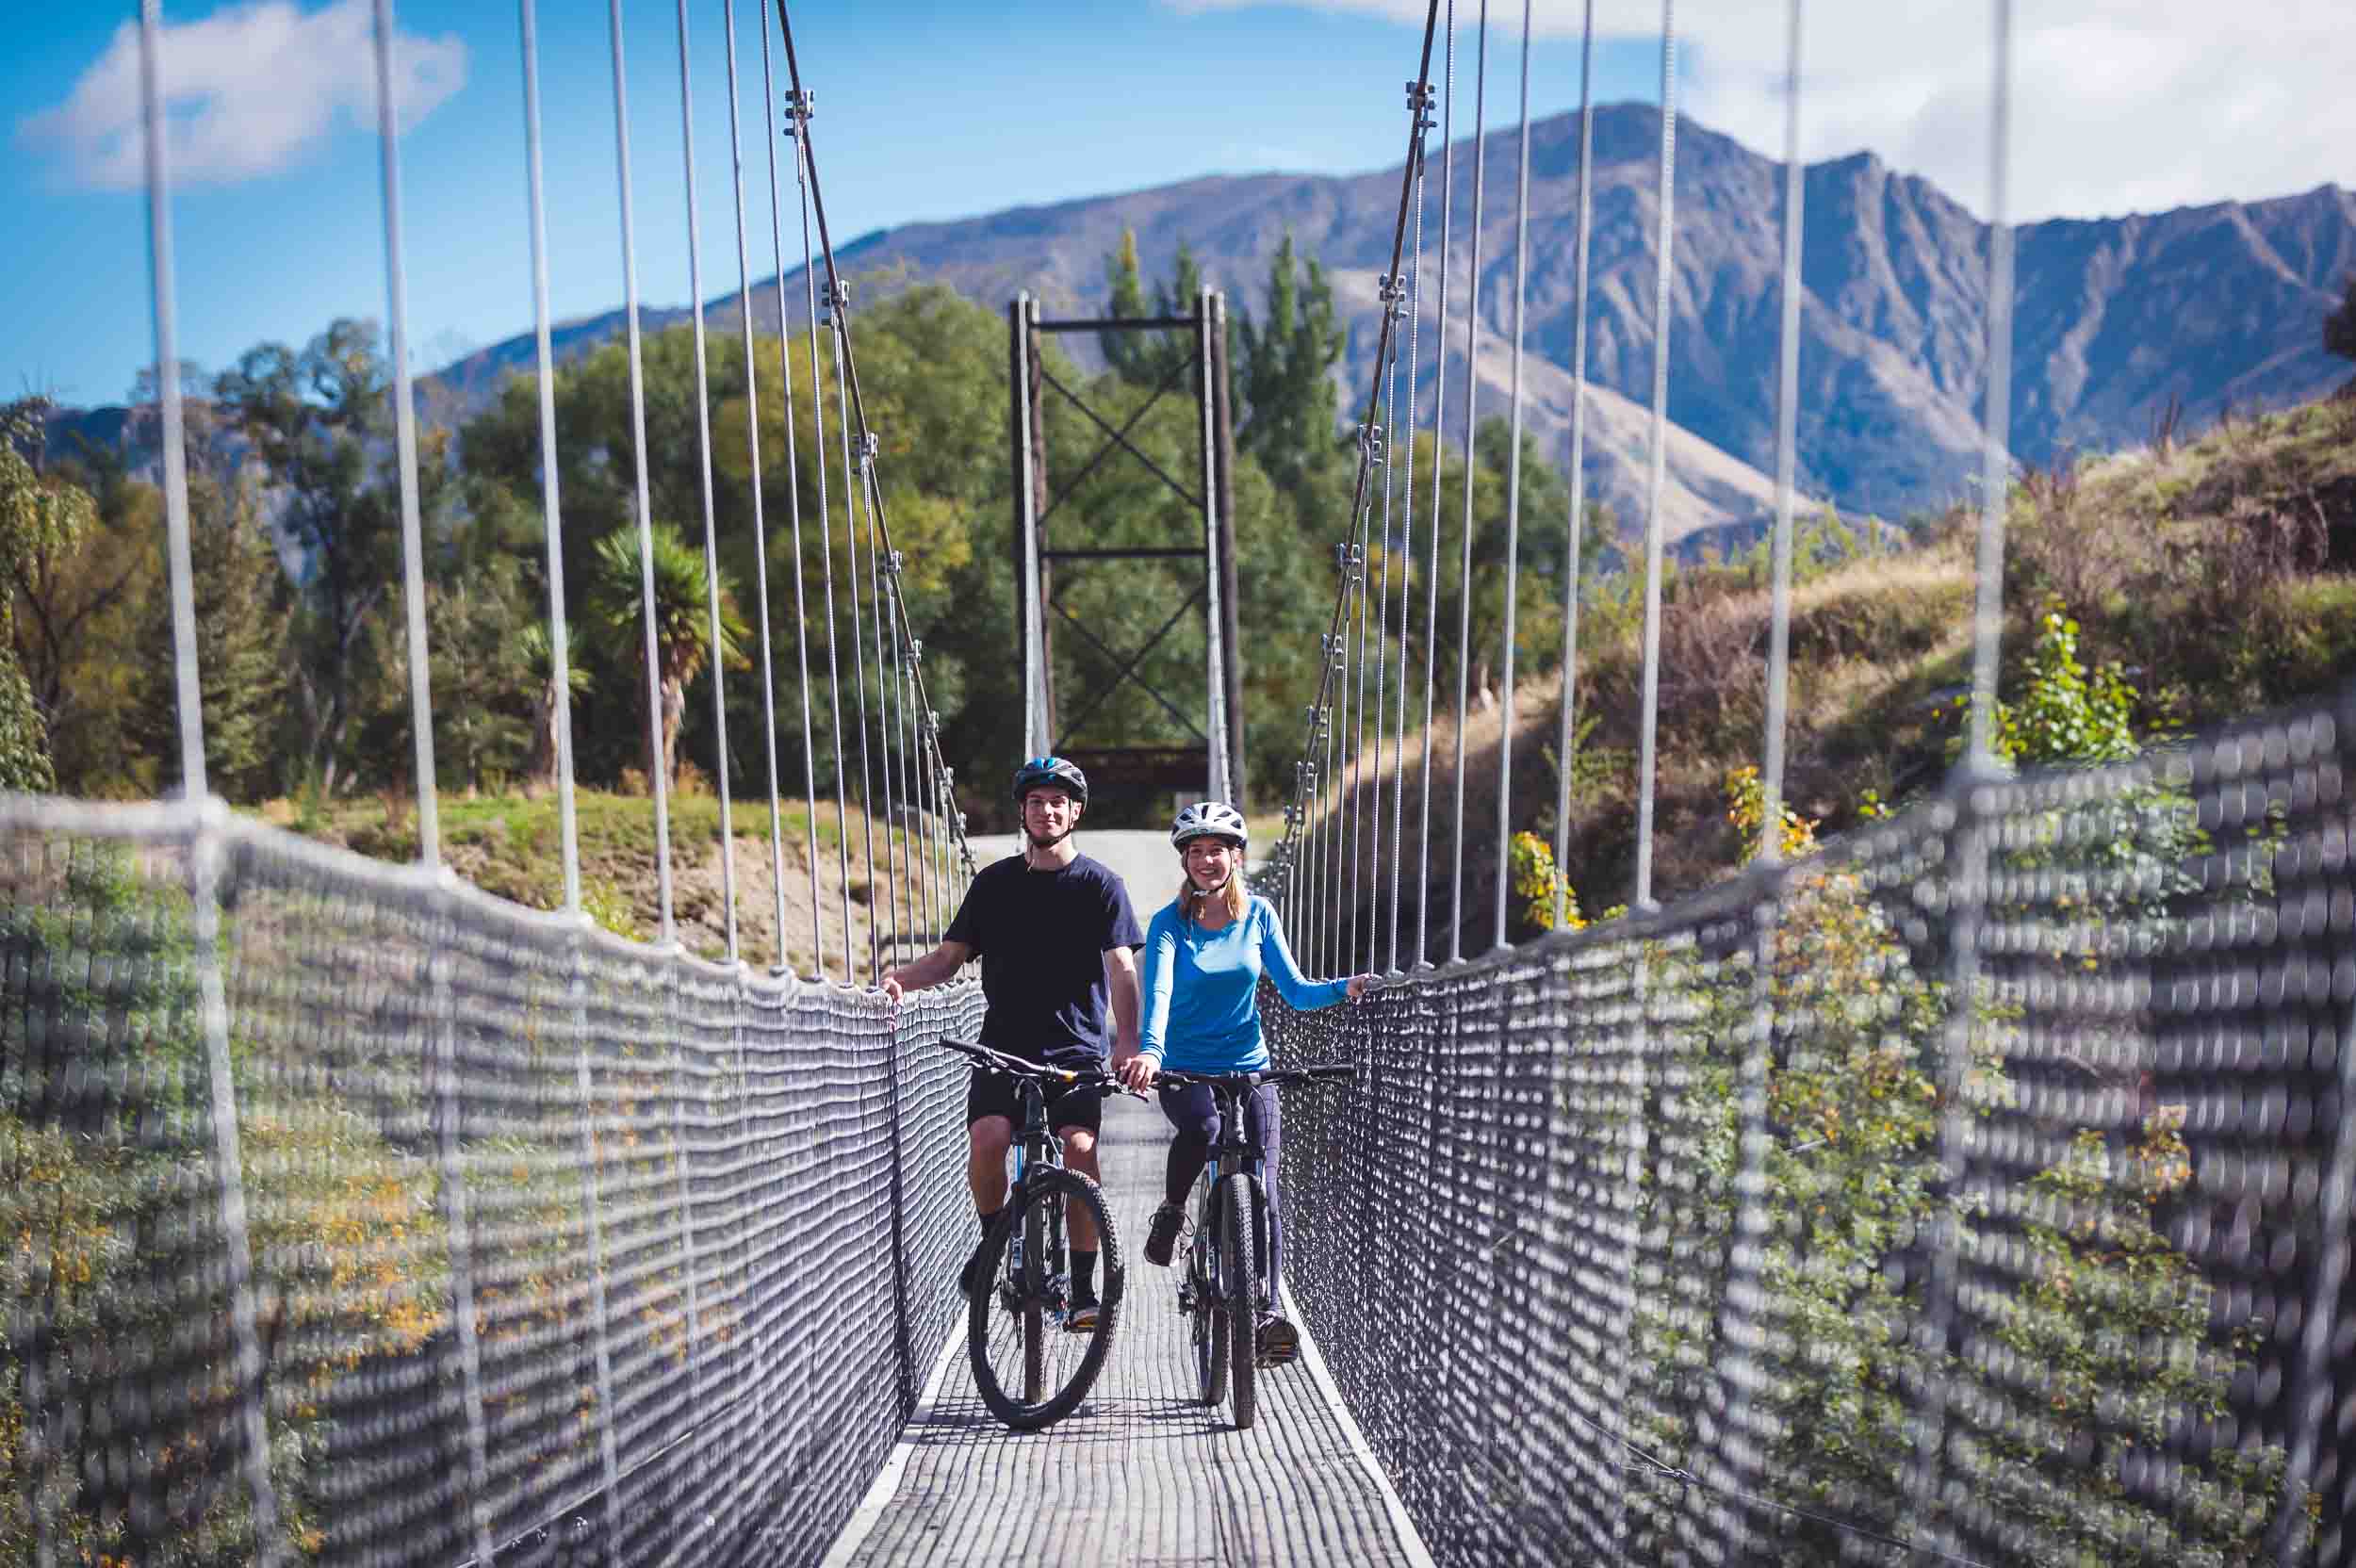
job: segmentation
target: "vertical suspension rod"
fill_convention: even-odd
[[[609,0],[611,59],[616,122],[616,150],[625,285],[627,348],[635,480],[634,500],[640,548],[643,635],[641,651],[646,681],[649,787],[654,800],[661,944],[667,947],[677,941],[669,832],[667,771],[662,743],[663,698],[655,630],[650,490],[646,428],[642,343],[639,318],[630,153],[621,0]]]
[[[1528,220],[1530,172],[1529,108],[1530,0],[1524,0],[1520,56],[1518,159],[1509,406],[1506,567],[1499,696],[1498,789],[1495,913],[1495,947],[1508,946],[1508,900],[1510,890],[1511,788],[1514,709],[1515,637],[1522,453],[1524,323],[1528,262]]]
[[[1670,318],[1673,264],[1676,127],[1676,41],[1673,0],[1662,0],[1662,26],[1658,254],[1651,415],[1651,445],[1647,488],[1639,789],[1634,907],[1641,910],[1653,906],[1653,865],[1663,538],[1661,511],[1665,483]]]
[[[1464,892],[1464,825],[1466,792],[1466,733],[1469,694],[1471,580],[1473,551],[1477,411],[1476,352],[1480,329],[1480,255],[1485,188],[1485,97],[1488,0],[1481,0],[1477,23],[1474,172],[1467,280],[1464,366],[1464,496],[1459,585],[1458,666],[1452,845],[1450,961],[1463,958]]]

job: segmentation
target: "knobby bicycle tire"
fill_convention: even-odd
[[[983,1285],[967,1300],[969,1359],[983,1403],[1007,1427],[1023,1431],[1045,1427],[1072,1413],[1087,1396],[1104,1366],[1117,1325],[1125,1281],[1118,1240],[1096,1184],[1068,1168],[1035,1168],[991,1227],[981,1271]],[[1055,1282],[1039,1279],[1048,1261],[1042,1240],[1058,1227],[1058,1209],[1071,1202],[1080,1204],[1096,1224],[1099,1237],[1100,1310],[1096,1327],[1079,1334],[1064,1329],[1058,1301],[1044,1301]],[[1016,1291],[1020,1305],[1008,1312],[1005,1298],[1008,1286],[1007,1246],[1019,1234],[1024,1236],[1024,1285]],[[1012,1377],[1019,1355],[1021,1378]],[[1026,1386],[1007,1388],[1014,1380]]]
[[[1191,1256],[1193,1285],[1192,1344],[1195,1353],[1200,1400],[1214,1409],[1226,1398],[1229,1364],[1229,1320],[1219,1301],[1220,1286],[1225,1277],[1220,1261],[1216,1184],[1204,1186]]]
[[[1228,1324],[1229,1380],[1235,1429],[1249,1430],[1256,1417],[1256,1322],[1262,1270],[1254,1238],[1255,1178],[1241,1172],[1221,1184],[1219,1206],[1220,1244],[1225,1268],[1220,1315]]]

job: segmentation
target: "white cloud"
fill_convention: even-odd
[[[2247,8],[2201,0],[2070,0],[2015,7],[2012,214],[2015,219],[2102,215],[2296,192],[2328,182],[2356,186],[2356,94],[2346,86],[2351,28],[2348,0],[2266,0]],[[1803,153],[1810,160],[1868,148],[1897,168],[1924,175],[1976,210],[1987,211],[1992,6],[1987,0],[1809,0],[1804,42]],[[1764,0],[1691,0],[1677,11],[1681,53],[1687,56],[1683,109],[1703,122],[1779,155],[1782,148],[1786,7]],[[1661,6],[1648,0],[1596,0],[1598,30],[1619,41],[1657,38]],[[1427,9],[1421,0],[1292,0],[1302,8],[1368,15],[1419,26]],[[1582,23],[1580,0],[1538,0],[1532,30],[1542,37],[1577,37]],[[1230,9],[1267,0],[1164,0],[1182,11]],[[1520,6],[1492,0],[1492,25],[1517,34]],[[1468,29],[1478,7],[1457,0],[1460,31]]]
[[[372,130],[378,105],[372,13],[368,0],[341,0],[307,13],[289,0],[263,0],[161,29],[159,60],[167,113],[169,166],[174,182],[235,182],[283,170],[335,129],[340,117]],[[139,37],[136,23],[124,23],[61,105],[26,118],[18,127],[22,140],[62,148],[71,178],[97,188],[125,188],[143,182]],[[466,50],[457,36],[428,39],[396,31],[393,45],[393,94],[398,124],[406,131],[460,90],[466,76]]]

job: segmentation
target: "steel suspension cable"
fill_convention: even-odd
[[[1318,721],[1326,709],[1346,650],[1337,657],[1335,649],[1344,643],[1350,602],[1346,539],[1336,549],[1345,566],[1344,580],[1337,592],[1324,644],[1327,661],[1321,675],[1317,703],[1307,710],[1302,750],[1305,756],[1317,755]],[[1397,275],[1404,252],[1411,196],[1415,136],[1410,133],[1408,168],[1403,169],[1399,206],[1395,220],[1388,272]],[[1433,42],[1436,35],[1441,0],[1432,0],[1427,10],[1416,81],[1419,87],[1428,85]],[[1369,500],[1370,469],[1363,438],[1350,517],[1352,533]],[[1362,431],[1374,427],[1383,405],[1383,381],[1379,372],[1369,395]],[[1381,367],[1391,353],[1396,321],[1386,313],[1377,348],[1376,364]],[[1297,835],[1305,829],[1297,823],[1293,830]]]
[[[648,784],[654,800],[661,945],[667,947],[676,941],[668,807],[668,781],[662,741],[663,703],[655,629],[650,490],[646,428],[642,342],[639,318],[630,154],[621,0],[609,0],[611,59],[616,126],[617,177],[624,268],[627,351],[635,476],[634,500],[640,548],[643,630],[642,656],[646,678],[648,739]]]
[[[769,559],[761,447],[760,409],[744,193],[735,0],[723,0],[728,98],[732,185],[740,285],[740,330],[745,379],[747,456],[753,517],[759,658],[761,671],[762,727],[768,783],[776,950],[773,968],[781,973],[787,967],[784,947],[786,920],[782,846],[782,814],[777,748],[775,676],[768,590]]]
[[[570,716],[570,665],[564,571],[550,303],[546,236],[542,130],[539,93],[535,0],[520,0],[531,245],[533,288],[544,534],[548,580],[550,690],[553,696],[553,743],[558,784],[564,907],[569,915],[581,913],[581,876]]]
[[[1662,0],[1662,33],[1658,254],[1651,413],[1651,446],[1647,489],[1639,790],[1634,908],[1651,908],[1655,808],[1663,541],[1661,509],[1664,492],[1671,290],[1673,284],[1674,195],[1676,136],[1676,41],[1673,0]]]
[[[193,959],[205,1055],[221,1246],[221,1277],[229,1301],[229,1366],[237,1394],[235,1466],[245,1494],[260,1561],[268,1568],[286,1561],[264,1399],[264,1366],[229,1033],[226,983],[222,972],[217,843],[208,837],[197,839],[188,879]],[[194,804],[208,797],[186,466],[186,429],[176,337],[176,287],[170,192],[166,93],[161,74],[161,0],[142,0],[139,14],[139,64],[151,276],[151,305],[163,453],[166,526],[183,798]],[[38,1451],[39,1422],[25,1446],[36,1476],[50,1462]],[[30,1377],[38,1362],[26,1362],[26,1395],[38,1406]]]
[[[821,982],[825,977],[824,916],[818,868],[817,810],[813,728],[810,702],[808,627],[796,421],[793,382],[790,317],[787,306],[776,135],[763,134],[766,145],[780,372],[781,420],[785,442],[787,495],[791,531],[799,696],[809,841],[806,850],[812,927],[812,968]],[[777,100],[766,6],[756,2],[755,10],[761,21],[763,91],[761,122],[765,132]],[[779,965],[786,967],[780,875]],[[756,376],[748,351],[748,379]],[[766,570],[765,533],[762,564]]]
[[[861,507],[860,470],[854,466],[851,417],[843,344],[848,301],[848,286],[830,274],[828,298],[829,322],[837,396],[837,432],[846,517],[845,527],[851,571],[849,603],[854,661],[853,680],[857,715],[863,852],[872,900],[875,873],[874,828],[875,773],[869,746],[865,634],[861,611],[858,536]],[[871,901],[868,925],[869,984],[880,980],[880,947],[875,906]]]
[[[1441,137],[1443,171],[1434,342],[1433,458],[1432,467],[1431,544],[1426,599],[1426,667],[1422,740],[1419,853],[1419,904],[1415,957],[1419,967],[1430,966],[1429,922],[1431,877],[1432,747],[1442,525],[1442,492],[1445,466],[1445,393],[1453,184],[1452,110],[1455,74],[1456,30],[1454,0],[1447,0],[1446,90],[1443,95]]]
[[[840,640],[836,612],[824,388],[822,377],[815,268],[811,247],[811,188],[810,149],[810,122],[814,106],[811,96],[796,86],[791,90],[805,258],[804,267],[821,542],[827,629],[827,667],[838,829],[838,873],[843,919],[843,984],[856,986],[850,890],[846,763],[843,738],[839,659]],[[816,837],[813,808],[813,845]]]
[[[1400,539],[1402,551],[1399,608],[1399,686],[1393,753],[1393,858],[1391,865],[1391,918],[1386,972],[1398,974],[1401,899],[1401,871],[1404,861],[1404,758],[1410,652],[1415,496],[1415,470],[1417,382],[1420,368],[1419,321],[1423,278],[1425,197],[1427,170],[1430,89],[1422,83],[1410,83],[1408,91],[1410,112],[1415,123],[1413,261],[1408,280],[1407,311],[1408,329],[1406,432],[1407,449],[1402,485],[1404,498]]]
[[[2013,237],[2008,216],[2012,27],[2011,0],[1994,0],[1989,155],[1988,359],[1973,636],[1972,704],[1951,878],[1948,981],[1951,1008],[1943,1034],[1939,1083],[1939,1168],[1949,1184],[1965,1182],[1970,1114],[1962,1090],[1978,1024],[1981,926],[1986,920],[1992,832],[1977,804],[1978,785],[1993,772],[1994,711],[2003,611],[2003,564],[2009,478],[2009,392],[2014,279]],[[1944,1380],[1932,1380],[1919,1420],[1909,1494],[1924,1551],[1941,1549],[1933,1521],[1947,1438],[1947,1389]],[[1961,1262],[1958,1220],[1952,1213],[1941,1213],[1935,1227],[1925,1289],[1924,1343],[1942,1348],[1953,1344]]]
[[[1350,710],[1354,724],[1350,743],[1350,786],[1347,803],[1350,824],[1347,869],[1345,972],[1356,972],[1366,855],[1365,756],[1368,639],[1367,598],[1370,572],[1374,498],[1370,489],[1374,468],[1381,467],[1387,477],[1387,462],[1381,447],[1383,424],[1371,421],[1365,429],[1366,455],[1369,483],[1358,512],[1350,580],[1355,603],[1356,629],[1351,647],[1356,672],[1355,691]],[[1384,361],[1378,360],[1376,374],[1379,397]],[[1380,779],[1373,784],[1379,800]]]
[[[1586,506],[1584,470],[1587,390],[1586,379],[1592,212],[1594,0],[1585,0],[1580,73],[1579,147],[1577,177],[1574,306],[1574,407],[1572,416],[1562,646],[1562,687],[1557,753],[1558,776],[1552,929],[1562,930],[1567,923],[1570,807],[1577,739],[1575,727],[1580,580]]]
[[[1382,577],[1375,621],[1380,662],[1378,666],[1374,773],[1379,786],[1386,775],[1383,762],[1386,717],[1404,706],[1404,637],[1399,646],[1401,687],[1399,704],[1388,701],[1390,657],[1390,589],[1394,564],[1395,495],[1399,474],[1396,450],[1399,345],[1395,338],[1386,374],[1383,437],[1384,456]],[[1391,965],[1378,962],[1374,956],[1382,940],[1383,868],[1383,796],[1379,788],[1374,804],[1374,852],[1369,872],[1374,885],[1370,916],[1367,968],[1387,970]],[[1391,297],[1385,307],[1395,316],[1403,310],[1406,283],[1396,274],[1388,280]],[[1404,783],[1398,771],[1398,749],[1395,745],[1388,777],[1396,822],[1396,802]],[[1395,869],[1399,854],[1395,830],[1390,863]],[[1396,878],[1392,885],[1393,932],[1396,928]]]
[[[1785,148],[1784,229],[1782,239],[1775,480],[1776,507],[1772,555],[1771,614],[1762,777],[1762,816],[1758,858],[1770,866],[1781,858],[1790,635],[1792,553],[1794,517],[1804,180],[1800,146],[1800,79],[1802,0],[1790,0]]]
[[[700,228],[695,141],[687,0],[676,0],[690,280],[692,334],[696,398],[696,430],[705,541],[704,546],[715,750],[715,778],[719,802],[724,920],[728,962],[735,964],[740,956],[724,681],[724,638],[718,579],[716,518],[712,480],[709,383],[700,265]]]
[[[167,118],[160,72],[160,0],[142,0],[139,12],[143,147],[150,243],[152,324],[155,341],[173,646],[177,727],[181,747],[183,798],[196,802],[209,793],[204,739],[201,676],[195,614],[189,499],[187,476],[185,411],[176,344],[176,302],[166,132]]]
[[[1524,0],[1519,78],[1519,158],[1515,213],[1515,251],[1509,402],[1506,565],[1499,704],[1497,839],[1494,947],[1508,947],[1508,898],[1510,890],[1511,783],[1513,737],[1516,605],[1522,451],[1524,318],[1525,314],[1530,172],[1529,106],[1530,0]]]
[[[877,688],[878,776],[884,802],[884,834],[885,900],[889,947],[895,951],[902,934],[903,892],[895,832],[899,825],[897,775],[892,754],[893,701],[897,686],[897,616],[884,587],[885,564],[878,525],[879,504],[874,473],[873,437],[860,454],[860,482],[868,526],[870,574],[874,606]]]
[[[374,0],[374,38],[388,308],[388,354],[392,368],[397,475],[403,568],[404,612],[416,779],[419,864],[431,869],[439,865],[437,798],[432,717],[430,650],[427,633],[416,420],[407,350],[405,288],[397,118],[392,92],[392,0]],[[159,367],[159,373],[176,373],[177,367]]]
[[[1746,1333],[1739,1303],[1758,1298],[1761,1257],[1773,1222],[1768,1211],[1769,1081],[1775,1052],[1776,1014],[1775,980],[1780,910],[1776,899],[1761,897],[1753,910],[1752,1000],[1749,1037],[1742,1043],[1737,1093],[1737,1214],[1727,1246],[1728,1283],[1718,1313],[1718,1341],[1727,1348],[1717,1369],[1729,1441],[1747,1430],[1758,1373],[1752,1336]],[[1791,0],[1788,11],[1784,213],[1777,413],[1776,513],[1772,551],[1771,618],[1760,836],[1754,861],[1770,871],[1782,859],[1782,783],[1788,682],[1791,551],[1795,472],[1800,270],[1804,185],[1800,153],[1802,0]],[[1740,1453],[1721,1451],[1714,1458],[1729,1477],[1740,1477]]]
[[[827,265],[830,295],[838,323],[838,389],[845,389],[844,409],[846,420],[857,420],[862,448],[873,464],[877,444],[864,408],[848,323],[848,291],[835,260],[815,160],[806,121],[802,126],[803,166],[808,181],[809,207],[816,221],[820,246]],[[789,74],[797,96],[804,94],[786,0],[777,0],[777,10]],[[892,547],[878,479],[869,498],[875,509],[875,532],[886,553]],[[954,836],[963,874],[969,879],[975,872],[970,844],[966,841],[960,814]],[[944,786],[948,781],[945,764],[936,752],[932,763],[942,770]],[[903,601],[899,620],[903,626],[909,625]]]
[[[1464,825],[1466,792],[1466,731],[1468,717],[1477,415],[1477,348],[1479,335],[1480,258],[1485,188],[1485,97],[1488,0],[1481,0],[1477,25],[1472,208],[1469,237],[1464,358],[1464,496],[1459,585],[1458,666],[1452,848],[1450,961],[1463,958]]]

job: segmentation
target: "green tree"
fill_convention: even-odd
[[[271,792],[281,781],[281,761],[274,749],[281,733],[289,688],[287,585],[259,512],[252,475],[222,474],[192,462],[188,478],[190,565],[206,772],[210,789],[231,800],[251,801]],[[169,583],[159,580],[141,605],[136,646],[150,653],[127,727],[131,740],[155,764],[157,781],[177,779],[180,760],[178,690],[172,654],[175,639]]]
[[[1105,262],[1109,292],[1106,316],[1121,319],[1193,315],[1203,282],[1199,266],[1183,239],[1174,255],[1172,279],[1155,283],[1150,300],[1142,277],[1134,230],[1124,228],[1119,249]],[[1099,344],[1113,373],[1130,384],[1151,387],[1159,385],[1198,354],[1195,334],[1175,328],[1147,336],[1135,332],[1101,332]]]
[[[195,1195],[217,1183],[190,910],[183,890],[146,878],[122,845],[61,843],[55,883],[15,888],[1,907],[0,1129],[0,1290],[15,1308],[0,1325],[0,1560],[38,1561],[42,1542],[59,1562],[220,1568],[263,1559],[237,1465],[243,1439],[219,1239]],[[447,1270],[432,1159],[400,1152],[361,1106],[328,1086],[345,1075],[266,1066],[263,1042],[238,1036],[230,1041],[253,1250],[268,1460],[289,1556],[317,1556],[335,1498],[321,1484],[338,1383],[384,1388],[388,1360],[416,1357],[446,1324]],[[293,920],[278,895],[252,890],[242,920]],[[91,1435],[84,1412],[139,1413],[110,1440]],[[51,1435],[48,1450],[18,1439],[34,1427]]]
[[[400,501],[395,477],[388,470],[392,416],[389,368],[380,353],[374,323],[340,318],[299,351],[279,343],[256,346],[216,381],[215,394],[263,464],[279,524],[301,555],[294,674],[303,712],[307,766],[328,792],[348,783],[355,760],[349,744],[366,717],[365,697],[384,659],[383,614],[394,598],[400,577]],[[437,532],[444,497],[444,443],[430,432],[420,442],[418,467],[428,535]]]
[[[2356,272],[2351,272],[2347,279],[2341,302],[2325,319],[2323,326],[2323,346],[2327,351],[2341,357],[2356,360]]]
[[[55,500],[51,524],[40,530],[13,577],[12,648],[44,723],[58,789],[82,795],[146,793],[151,784],[126,740],[125,722],[145,666],[132,641],[139,606],[161,576],[162,518],[159,498],[152,488],[130,479],[119,452],[84,444],[78,457],[43,451],[36,435],[30,453],[41,485]],[[36,433],[46,404],[25,403]]]
[[[41,475],[26,453],[40,451],[46,403],[29,400],[0,407],[0,788],[43,791],[55,788],[48,730],[18,653],[18,601],[41,572],[43,563],[69,551],[93,521],[94,507],[86,492]]]
[[[1240,396],[1247,414],[1236,434],[1238,448],[1255,457],[1282,491],[1298,488],[1308,471],[1330,463],[1337,449],[1337,389],[1332,374],[1348,343],[1348,333],[1335,308],[1330,281],[1317,257],[1299,260],[1289,230],[1271,262],[1265,318],[1257,321],[1248,310],[1238,311]]]
[[[656,523],[650,531],[654,590],[654,647],[661,699],[659,752],[654,746],[655,725],[647,724],[646,776],[678,777],[678,737],[686,708],[686,688],[713,660],[705,557],[667,523]],[[623,528],[605,535],[596,546],[592,625],[615,665],[631,669],[644,680],[644,592],[641,544],[635,529]],[[724,665],[740,662],[744,628],[735,610],[733,580],[722,574],[719,662]]]

